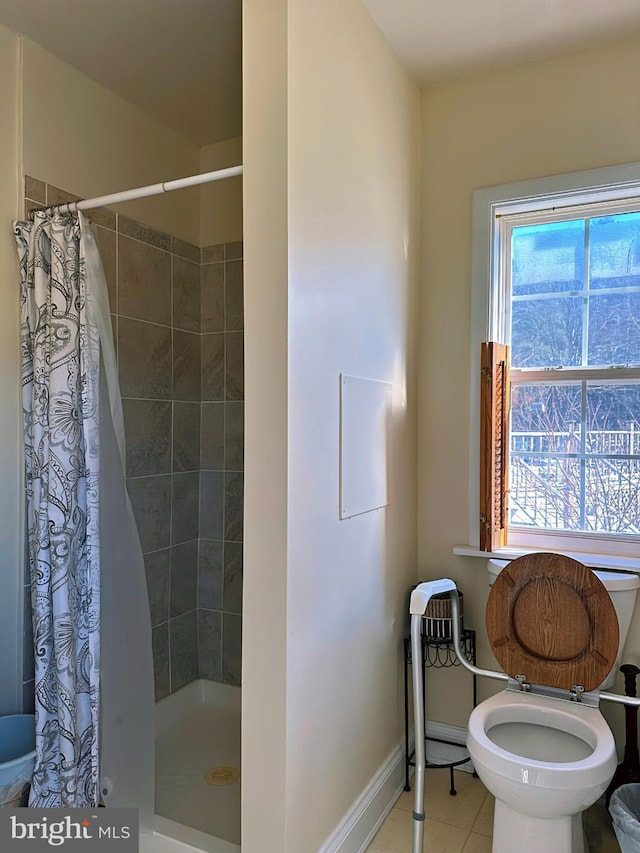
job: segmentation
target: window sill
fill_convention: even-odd
[[[636,573],[640,574],[640,558],[621,555],[608,555],[566,550],[562,549],[562,553],[579,561],[591,568],[616,570]],[[460,556],[473,557],[480,557],[486,559],[511,560],[523,555],[546,549],[508,547],[490,552],[480,550],[476,547],[467,545],[459,545],[453,547],[453,553]]]

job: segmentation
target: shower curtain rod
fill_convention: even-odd
[[[243,165],[233,167],[154,184],[129,190],[75,202],[67,203],[40,209],[49,212],[56,211],[63,214],[76,212],[76,211],[96,208],[140,198],[156,195],[171,191],[242,175],[243,171]]]

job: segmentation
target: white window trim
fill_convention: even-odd
[[[469,429],[469,509],[468,554],[479,548],[479,468],[480,350],[482,341],[491,340],[504,343],[504,328],[499,319],[506,315],[500,302],[504,297],[497,288],[491,286],[498,272],[494,267],[495,251],[491,251],[498,239],[497,216],[507,213],[519,213],[551,206],[556,202],[558,207],[562,207],[630,198],[640,194],[640,162],[511,183],[477,190],[473,193],[473,229],[472,252],[470,392]],[[618,550],[611,538],[584,536],[584,544],[599,538],[598,553],[608,552],[614,554]],[[543,534],[551,549],[553,534]],[[559,537],[557,550],[563,550]]]

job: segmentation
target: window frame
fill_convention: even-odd
[[[469,433],[469,547],[479,548],[480,484],[480,365],[481,345],[483,341],[506,342],[509,312],[504,302],[511,297],[499,283],[507,281],[504,267],[509,261],[508,253],[498,254],[503,216],[510,214],[522,214],[554,208],[558,218],[571,218],[571,209],[587,204],[597,205],[605,210],[640,195],[640,162],[495,186],[476,190],[473,195],[470,392]],[[552,550],[603,554],[637,556],[640,537],[628,536],[623,539],[615,534],[567,533],[517,530],[509,533],[507,549],[533,550],[543,548]]]

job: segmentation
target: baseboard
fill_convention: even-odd
[[[404,789],[405,781],[405,749],[403,741],[377,771],[366,788],[331,836],[317,853],[364,853],[382,823]],[[466,728],[454,726],[429,720],[427,724],[427,736],[452,741],[454,745],[438,743],[431,741],[427,741],[427,757],[430,762],[441,763],[457,760],[465,756]],[[473,766],[470,761],[457,768],[466,772],[473,772]],[[413,738],[411,737],[409,750],[413,750]]]
[[[331,836],[317,853],[363,853],[403,789],[405,769],[404,743],[401,744],[391,754],[375,774],[369,784]]]

